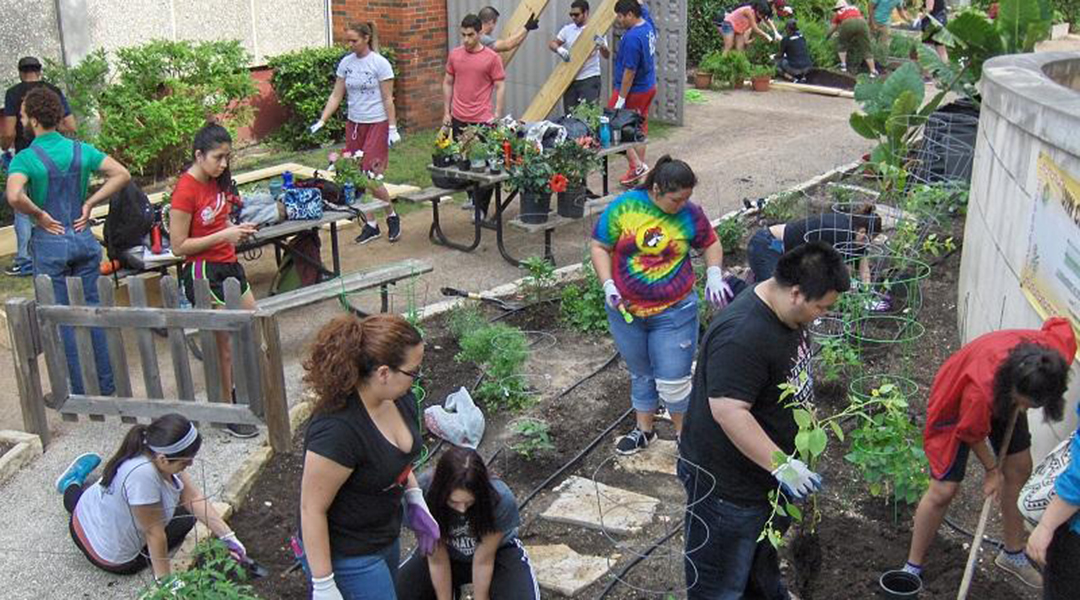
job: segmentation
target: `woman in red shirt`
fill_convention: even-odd
[[[847,70],[847,57],[850,52],[863,59],[868,67],[872,77],[877,77],[878,73],[871,49],[869,25],[858,8],[850,5],[844,0],[837,0],[834,9],[834,14],[827,37],[837,34],[837,48],[842,70]]]
[[[1041,576],[1024,555],[1025,546],[1023,520],[1017,507],[1017,497],[1032,471],[1031,440],[1026,413],[1019,415],[1008,448],[1002,448],[1009,419],[1014,409],[1042,408],[1047,421],[1061,421],[1069,367],[1076,352],[1076,343],[1071,324],[1063,318],[1051,318],[1038,330],[1003,330],[983,335],[967,344],[948,359],[935,376],[927,406],[927,418],[924,433],[924,448],[930,464],[931,481],[917,508],[908,561],[903,569],[920,575],[927,550],[964,476],[968,457],[972,452],[986,470],[983,491],[987,497],[1000,492],[1004,546],[994,563],[1033,587],[1041,587]],[[998,465],[995,454],[1005,457]]]
[[[235,278],[241,283],[242,309],[255,310],[256,304],[242,266],[238,262],[234,247],[256,232],[256,225],[248,223],[233,225],[229,222],[230,208],[234,201],[230,191],[232,180],[229,164],[232,140],[226,129],[218,124],[207,124],[195,134],[192,166],[179,178],[171,196],[170,234],[173,253],[186,258],[180,279],[189,301],[195,305],[194,279],[208,279],[214,305],[220,307],[225,303],[224,283],[228,278]],[[233,397],[231,351],[227,332],[216,332],[224,399]],[[230,425],[225,429],[238,437],[253,437],[258,434],[254,425]]]

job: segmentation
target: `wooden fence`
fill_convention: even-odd
[[[40,275],[34,281],[37,301],[19,298],[6,301],[6,310],[25,430],[39,435],[46,446],[50,441],[45,407],[59,411],[65,420],[77,420],[80,413],[97,422],[113,415],[128,423],[176,412],[193,420],[222,424],[265,424],[274,451],[288,451],[291,441],[278,325],[272,313],[241,309],[239,283],[231,278],[225,284],[226,308],[213,310],[208,282],[196,280],[196,307],[180,309],[180,291],[176,279],[166,275],[160,283],[164,308],[148,307],[145,281],[136,277],[127,279],[132,307],[115,307],[113,282],[104,276],[97,281],[100,304],[88,307],[80,278],[67,278],[69,305],[56,304],[52,280]],[[99,328],[105,333],[116,392],[111,396],[101,395],[90,329]],[[215,333],[227,332],[231,346],[235,405],[223,393]],[[73,327],[78,353],[84,394],[71,394],[70,377],[60,327]],[[207,401],[197,401],[193,372],[184,329],[198,330]],[[175,385],[170,388],[173,397],[166,397],[154,336],[165,332]],[[123,331],[133,331],[141,367],[141,389],[138,397],[133,389]],[[43,393],[38,357],[44,353],[50,392]]]

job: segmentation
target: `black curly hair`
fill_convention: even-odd
[[[993,384],[994,415],[998,418],[1007,418],[1013,405],[1013,392],[1019,394],[1030,400],[1034,407],[1043,409],[1046,421],[1059,421],[1063,418],[1064,404],[1063,395],[1067,388],[1069,369],[1067,362],[1058,351],[1047,346],[1028,342],[1017,345],[1010,351],[995,373]]]

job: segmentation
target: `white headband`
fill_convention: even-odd
[[[194,424],[190,424],[190,428],[184,437],[170,445],[166,446],[156,446],[147,444],[148,448],[153,452],[166,455],[170,455],[178,453],[186,449],[192,445],[198,437],[198,432]]]

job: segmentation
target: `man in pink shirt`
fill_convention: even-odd
[[[463,129],[470,125],[491,123],[503,111],[505,74],[501,59],[497,53],[480,42],[481,22],[478,16],[469,13],[462,21],[460,30],[462,45],[452,50],[448,57],[443,85],[444,101],[443,125],[452,127],[455,139],[459,137]],[[479,208],[482,218],[486,217],[493,189],[489,187],[469,192],[471,201]],[[495,96],[494,111],[491,102],[492,90]]]

